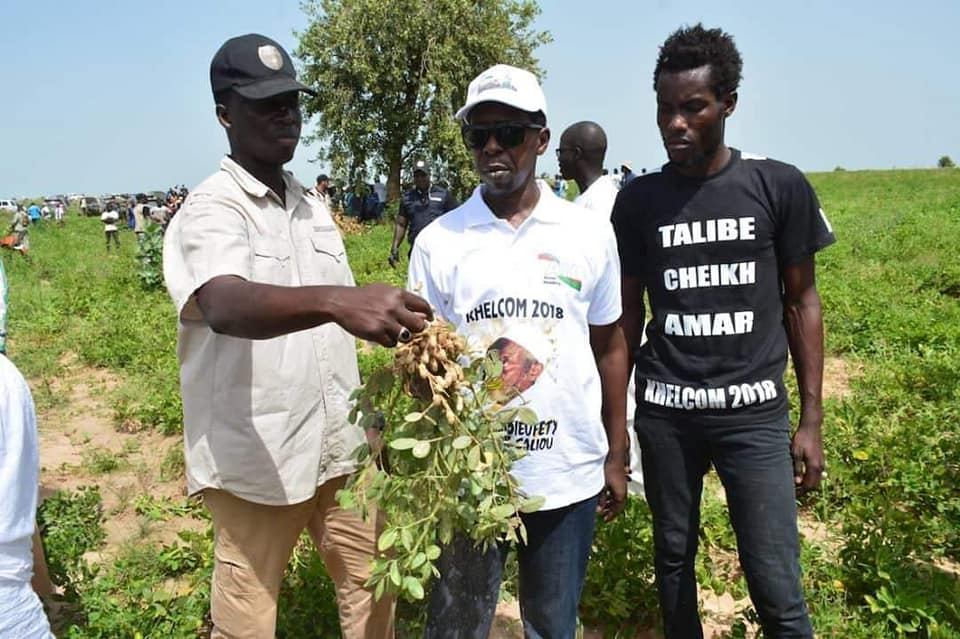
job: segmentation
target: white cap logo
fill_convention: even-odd
[[[277,47],[268,44],[258,47],[258,57],[263,64],[270,69],[276,71],[280,70],[283,66],[283,58]]]
[[[480,74],[469,84],[466,103],[455,115],[456,119],[465,120],[473,107],[481,102],[498,102],[531,113],[541,111],[546,115],[546,101],[536,76],[529,71],[507,65],[500,64],[489,68]]]

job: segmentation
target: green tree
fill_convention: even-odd
[[[388,175],[388,200],[399,196],[401,171],[414,159],[426,159],[431,163],[435,180],[448,182],[457,192],[476,182],[453,115],[464,100],[469,81],[486,67],[503,62],[540,72],[533,50],[552,39],[547,32],[536,31],[532,25],[540,10],[534,0],[309,0],[303,6],[311,24],[299,36],[298,56],[304,63],[303,81],[318,90],[318,95],[305,101],[306,114],[319,117],[314,139],[322,143],[321,159],[329,161],[336,172],[347,174],[350,185],[366,179],[371,170]]]
[[[938,168],[954,168],[955,164],[948,154],[943,156],[938,159]]]

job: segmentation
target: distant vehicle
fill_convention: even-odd
[[[117,210],[120,211],[125,212],[129,205],[129,198],[122,196],[114,196],[110,198],[102,201],[102,206],[105,211],[109,204],[115,204]]]
[[[12,199],[0,199],[0,210],[4,210],[6,211],[13,212],[17,211],[17,202]]]
[[[90,196],[82,196],[79,201],[79,207],[82,214],[87,215],[99,215],[102,211],[102,204],[98,197]]]

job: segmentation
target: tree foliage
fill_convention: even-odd
[[[476,182],[453,115],[464,100],[469,81],[485,68],[497,63],[512,64],[540,72],[534,50],[551,39],[549,33],[536,31],[531,25],[540,11],[535,0],[309,0],[303,5],[311,24],[299,35],[298,57],[304,62],[303,81],[319,92],[305,102],[306,113],[319,119],[315,140],[322,142],[321,158],[330,162],[336,172],[347,175],[351,185],[364,180],[371,171],[388,175],[388,197],[392,200],[398,196],[402,169],[408,169],[413,159],[426,159],[433,165],[434,180],[445,181],[458,191]]]
[[[939,158],[938,163],[938,168],[953,168],[955,165],[952,159],[948,155],[944,155]]]

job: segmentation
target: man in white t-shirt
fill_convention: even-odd
[[[37,506],[39,471],[38,440],[34,407],[28,386],[16,367],[4,356],[0,355],[0,459],[0,637],[16,637],[20,639],[46,639],[53,636],[39,598],[31,587],[34,559],[32,544]]]
[[[607,137],[601,126],[593,121],[582,121],[569,126],[561,136],[557,152],[558,162],[563,178],[575,180],[581,192],[574,203],[601,214],[604,220],[609,220],[619,189],[617,182],[603,174],[603,164],[607,148]],[[636,409],[635,394],[635,383],[631,374],[627,397],[627,424],[629,444],[630,491],[641,496],[643,483],[639,444],[633,427],[634,415]]]
[[[582,121],[569,126],[561,136],[559,145],[556,151],[561,174],[564,179],[573,180],[578,184],[580,194],[573,202],[589,209],[604,214],[605,219],[609,219],[618,190],[611,179],[604,179],[602,166],[607,147],[607,139],[604,131],[596,122]]]
[[[453,323],[476,351],[496,350],[504,362],[507,406],[525,404],[537,414],[537,423],[513,422],[505,436],[528,451],[511,470],[525,493],[546,498],[541,511],[522,515],[528,542],[517,547],[520,580],[519,599],[527,637],[573,637],[578,605],[598,511],[609,521],[623,509],[626,492],[625,402],[627,355],[620,317],[619,261],[611,225],[588,217],[535,179],[537,157],[546,152],[550,135],[546,123],[546,102],[536,77],[528,71],[500,64],[481,73],[469,86],[466,105],[455,116],[462,121],[462,134],[483,183],[462,206],[443,216],[422,231],[412,250],[408,286],[431,301],[437,315]],[[495,611],[506,547],[496,545],[484,553],[463,536],[445,548],[437,564],[441,574],[432,590],[426,638],[486,637]]]
[[[120,217],[115,204],[112,202],[107,205],[107,209],[101,214],[101,220],[104,225],[106,248],[107,253],[109,254],[111,241],[112,239],[118,251],[120,247],[119,241],[118,224]]]

